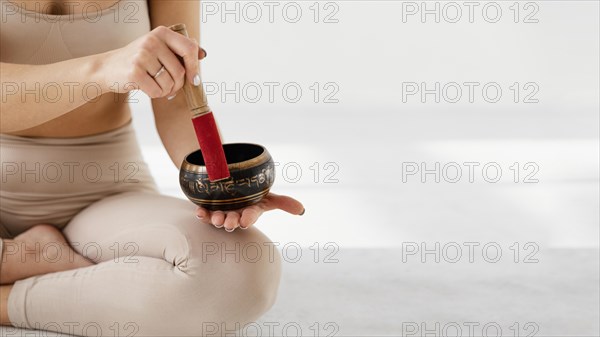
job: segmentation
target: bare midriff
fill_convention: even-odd
[[[131,113],[127,101],[127,94],[108,93],[96,98],[93,102],[89,102],[55,119],[29,129],[8,133],[14,135],[32,137],[45,137],[56,138],[79,137],[102,133],[116,129],[128,123],[131,118]]]

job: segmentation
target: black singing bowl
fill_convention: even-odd
[[[213,211],[218,210],[224,211],[242,208],[259,202],[269,191],[274,182],[275,177],[274,162],[268,151],[261,145],[245,143],[230,143],[223,146],[230,173],[229,178],[212,182],[209,180],[201,150],[193,152],[186,156],[181,166],[179,178],[181,188],[188,199],[197,205]]]

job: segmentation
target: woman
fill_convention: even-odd
[[[188,201],[159,194],[143,160],[132,128],[127,96],[130,90],[139,89],[151,97],[157,131],[172,161],[178,168],[184,156],[198,147],[183,94],[176,94],[186,80],[198,86],[199,60],[207,54],[197,44],[199,1],[138,0],[61,2],[48,0],[12,2],[1,0],[0,63],[2,89],[0,136],[2,183],[0,190],[0,324],[26,328],[49,330],[78,335],[97,335],[180,336],[230,333],[257,318],[273,304],[280,278],[280,260],[268,238],[251,226],[264,211],[280,209],[300,216],[304,211],[302,204],[292,198],[270,194],[259,205],[224,213],[198,209]],[[187,24],[190,39],[165,27],[179,22]],[[243,247],[262,247],[249,258]]]

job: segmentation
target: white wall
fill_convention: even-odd
[[[422,2],[378,1],[299,1],[293,2],[203,1],[202,45],[209,53],[203,64],[203,78],[210,92],[223,84],[231,90],[239,82],[239,103],[231,93],[222,98],[222,90],[208,96],[226,141],[256,142],[267,146],[281,166],[291,163],[302,170],[302,177],[294,184],[294,171],[279,171],[274,191],[296,196],[307,205],[307,215],[301,219],[274,213],[264,216],[260,225],[274,240],[299,242],[304,245],[332,240],[342,246],[363,247],[397,246],[405,240],[490,240],[511,242],[525,239],[549,246],[598,247],[599,95],[599,7],[597,1],[555,1],[519,2],[519,22],[515,23],[514,1],[476,2],[471,23],[466,2],[426,2],[429,9],[440,6],[439,24],[432,13],[423,18],[408,13]],[[427,165],[470,162],[497,163],[504,172],[499,183],[488,183],[479,174],[471,184],[464,176],[458,183],[434,182],[432,176],[423,184],[418,175],[400,179],[404,163],[423,163]],[[153,127],[147,100],[135,106],[135,124],[146,155],[164,192],[180,196],[175,169],[170,166]],[[434,102],[434,95],[409,95],[407,90],[424,82],[430,90],[438,82],[449,91],[440,90],[440,103]],[[523,183],[525,162],[536,165],[538,183]],[[485,102],[494,98],[493,86],[485,97],[480,90],[487,82],[503,90],[497,103]],[[239,6],[239,24],[233,13],[222,17],[224,3],[229,10]],[[455,104],[450,102],[457,94],[449,83],[458,83],[463,95]],[[521,174],[516,184],[510,166],[519,161]],[[470,103],[466,82],[478,82]],[[272,103],[265,82],[276,82]],[[455,18],[456,3],[463,13],[458,23],[448,23]],[[290,103],[298,86],[303,91],[297,103]],[[335,171],[336,183],[327,183],[324,176]],[[303,11],[297,23],[292,23],[296,7]],[[320,174],[315,184],[315,162],[319,162]],[[315,81],[321,84],[316,104],[315,99]],[[515,82],[520,83],[518,103],[515,99]],[[494,20],[498,6],[502,12],[496,23],[486,22]],[[269,22],[269,6],[274,6],[273,22]],[[258,7],[263,16],[253,24]],[[287,83],[289,90],[286,96],[281,89]],[[314,23],[317,5],[319,9],[318,23]],[[336,92],[326,104],[324,96]],[[527,104],[524,96],[535,91]],[[263,91],[257,98],[256,86]],[[487,17],[481,13],[486,5]]]

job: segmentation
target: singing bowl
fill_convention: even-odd
[[[179,178],[181,189],[190,201],[209,210],[230,210],[242,208],[259,202],[269,191],[274,182],[275,177],[274,162],[267,149],[260,145],[247,143],[230,143],[223,146],[230,173],[230,177],[222,180],[214,181],[209,180],[202,152],[198,150],[187,155],[181,166]]]

